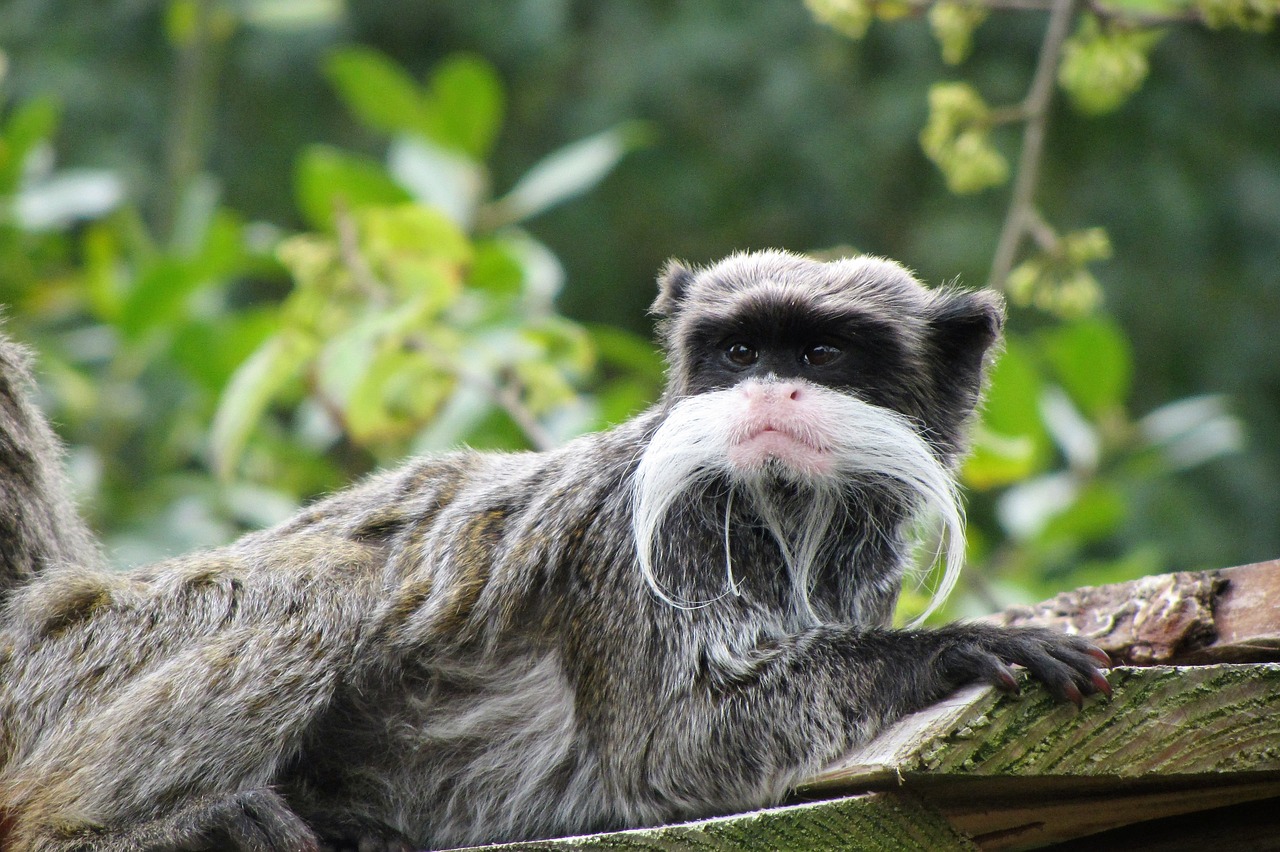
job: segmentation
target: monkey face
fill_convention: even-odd
[[[663,418],[640,459],[634,480],[633,524],[640,566],[655,593],[671,603],[656,575],[667,517],[675,511],[723,512],[726,543],[730,538],[733,499],[740,495],[749,513],[773,533],[801,600],[807,600],[807,580],[834,518],[865,504],[870,489],[893,495],[907,513],[924,510],[946,528],[948,566],[939,597],[953,584],[963,555],[962,519],[950,468],[960,447],[963,425],[978,399],[984,355],[997,336],[1003,316],[1000,298],[992,294],[926,289],[899,265],[870,257],[824,263],[775,251],[737,255],[701,271],[669,264],[654,307],[670,368]]]
[[[961,447],[963,427],[979,396],[984,356],[999,333],[1004,311],[999,296],[989,292],[968,293],[951,290],[927,290],[897,263],[865,257],[822,263],[780,251],[739,254],[696,272],[674,263],[665,270],[653,311],[662,317],[659,328],[670,366],[667,402],[750,383],[790,382],[826,388],[909,417],[947,463]]]
[[[679,399],[671,404],[640,457],[633,479],[633,530],[640,570],[657,596],[678,607],[697,602],[669,595],[659,579],[660,567],[682,557],[674,546],[690,517],[718,517],[728,552],[736,518],[770,530],[803,610],[808,607],[808,578],[824,555],[827,538],[840,527],[833,520],[866,507],[870,493],[895,501],[905,515],[917,513],[941,523],[947,544],[947,570],[938,593],[942,598],[957,576],[963,556],[963,523],[954,481],[947,467],[907,417],[849,394],[803,379],[765,377]],[[737,587],[731,575],[727,587]]]

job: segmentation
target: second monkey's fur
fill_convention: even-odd
[[[868,257],[823,264],[779,251],[734,256],[706,269],[667,268],[655,306],[670,364],[669,387],[658,406],[622,425],[543,454],[461,453],[411,462],[319,503],[280,527],[248,536],[230,547],[120,575],[75,564],[53,567],[11,597],[0,634],[0,825],[6,849],[313,849],[328,846],[450,846],[652,824],[774,804],[797,782],[893,720],[976,678],[1011,685],[1007,663],[1023,664],[1065,698],[1104,689],[1095,651],[1081,639],[963,624],[935,630],[891,630],[889,620],[908,561],[911,525],[922,506],[960,524],[950,477],[1003,316],[991,294],[925,289],[898,265]]]

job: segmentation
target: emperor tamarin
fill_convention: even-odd
[[[459,845],[660,823],[775,804],[798,782],[893,720],[976,678],[1011,688],[1010,664],[1023,665],[1065,699],[1106,689],[1099,651],[1076,637],[973,625],[894,630],[889,624],[920,517],[940,518],[951,585],[964,540],[952,474],[1004,314],[995,293],[925,288],[896,263],[867,257],[823,263],[772,250],[734,256],[704,269],[669,264],[654,305],[669,363],[669,383],[659,404],[627,423],[541,454],[460,453],[416,460],[316,504],[292,520],[221,549],[118,575],[62,558],[10,595],[0,637],[0,838],[9,850],[194,849],[294,850]]]

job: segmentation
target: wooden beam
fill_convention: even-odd
[[[626,852],[716,852],[777,852],[781,850],[805,850],[809,852],[901,852],[905,850],[929,850],[933,852],[973,852],[978,848],[936,811],[911,797],[894,794],[870,794],[814,803],[767,809],[741,815],[667,826],[551,840],[478,847],[474,848],[507,852],[564,852],[568,850],[622,850]]]
[[[869,744],[834,763],[814,778],[807,788],[879,789],[925,776],[1094,777],[1116,780],[1179,775],[1221,775],[1225,773],[1274,773],[1280,780],[1280,664],[1118,668],[1107,674],[1114,693],[1110,700],[1091,698],[1081,710],[1057,700],[1023,676],[1023,696],[1011,696],[989,687],[969,687],[947,700],[899,720]]]
[[[1023,696],[1011,696],[985,686],[968,688],[938,704],[898,721],[872,742],[830,766],[800,792],[809,796],[831,795],[841,791],[909,791],[985,850],[1028,849],[1139,823],[1252,801],[1280,799],[1280,664],[1124,667],[1107,674],[1114,691],[1111,700],[1090,699],[1081,711],[1057,701],[1023,676]]]
[[[1041,626],[1087,637],[1111,654],[1116,661],[1131,665],[1280,661],[1280,560],[1215,571],[1184,572],[1146,577],[1124,583],[1076,589],[1035,605],[1011,607],[982,620],[1010,626]]]

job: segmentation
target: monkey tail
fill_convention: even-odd
[[[19,587],[48,565],[61,563],[96,564],[100,557],[97,543],[72,502],[64,468],[62,445],[34,400],[34,385],[30,370],[31,357],[27,350],[0,332],[0,605]]]

